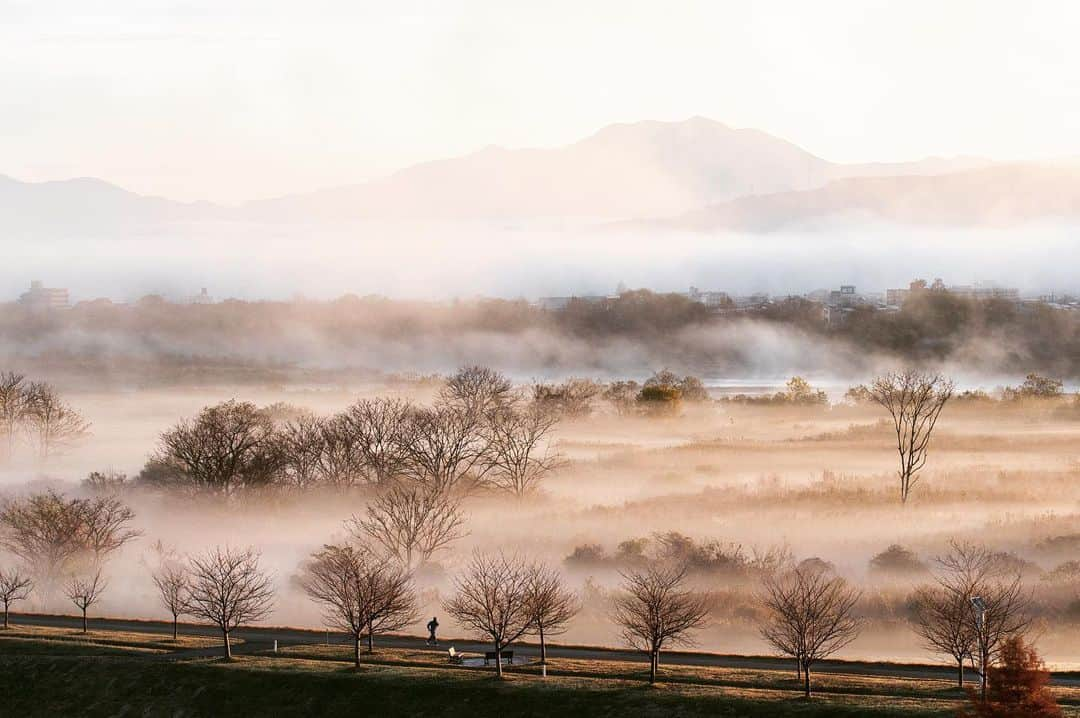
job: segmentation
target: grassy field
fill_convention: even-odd
[[[651,689],[641,679],[641,665],[612,661],[552,660],[545,680],[534,665],[513,668],[504,681],[494,680],[491,670],[455,668],[433,661],[431,652],[380,649],[357,671],[347,661],[347,649],[335,646],[296,646],[276,654],[243,655],[231,662],[205,657],[185,657],[185,650],[202,648],[206,639],[187,637],[167,648],[161,645],[170,640],[147,634],[97,632],[82,641],[72,640],[71,630],[22,628],[0,636],[0,692],[8,715],[163,716],[302,716],[362,712],[383,716],[442,716],[450,713],[477,716],[525,715],[662,716],[954,716],[962,696],[945,681],[873,678],[822,674],[816,698],[803,700],[792,677],[776,671],[667,667],[663,684]],[[1067,715],[1079,716],[1080,690],[1060,689]]]

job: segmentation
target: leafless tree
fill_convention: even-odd
[[[89,434],[90,423],[76,410],[64,401],[54,388],[44,383],[36,382],[31,384],[27,391],[26,408],[24,414],[24,422],[26,429],[38,450],[39,457],[43,460],[70,447]]]
[[[384,398],[361,400],[348,409],[343,416],[345,429],[353,435],[363,471],[369,483],[385,486],[400,477],[405,471],[409,457],[405,442],[411,416],[415,409],[408,402]]]
[[[357,540],[374,542],[399,561],[410,571],[428,561],[434,553],[463,536],[464,520],[457,500],[449,496],[420,487],[395,486],[377,496],[367,507],[363,516],[354,516],[346,522],[346,527]]]
[[[20,572],[16,567],[6,570],[0,569],[0,600],[3,604],[4,617],[3,624],[4,629],[9,629],[9,613],[11,604],[28,598],[33,588],[33,582],[29,576]]]
[[[353,641],[355,666],[360,667],[362,638],[366,635],[369,653],[373,651],[374,636],[379,633],[401,630],[417,618],[417,605],[409,574],[401,565],[366,548],[347,545],[329,545],[314,554],[304,567],[301,580],[305,592],[314,600],[323,605],[327,622],[350,635]]]
[[[828,571],[797,568],[783,576],[766,578],[762,602],[769,614],[760,628],[763,638],[781,653],[793,657],[801,666],[805,697],[811,696],[811,668],[817,662],[833,654],[856,638],[860,629],[860,621],[852,614],[860,594],[841,577],[832,575]]]
[[[875,379],[869,388],[870,397],[888,411],[893,421],[899,460],[899,475],[901,500],[905,504],[912,489],[919,479],[919,471],[925,466],[929,443],[940,413],[952,395],[954,388],[953,382],[938,374],[930,374],[917,370],[909,369],[904,371],[890,373]]]
[[[364,467],[364,458],[359,445],[360,437],[354,432],[347,414],[339,414],[323,420],[320,424],[321,434],[321,451],[319,457],[319,473],[321,483],[342,490],[352,487],[361,479]]]
[[[289,421],[278,430],[276,439],[281,461],[281,478],[283,483],[292,489],[303,490],[311,488],[320,482],[321,476],[320,472],[325,446],[325,434],[322,420],[310,415],[302,415]]]
[[[959,630],[971,631],[972,637],[972,658],[977,659],[981,680],[981,689],[985,693],[988,668],[998,659],[1001,649],[1009,639],[1024,636],[1031,626],[1030,595],[1025,591],[1020,574],[997,554],[982,546],[970,543],[953,541],[947,554],[937,558],[937,581],[942,594],[947,596],[957,609],[956,621],[967,619],[967,627]]]
[[[32,566],[47,590],[58,577],[78,564],[101,565],[108,556],[142,534],[130,526],[134,518],[134,512],[116,497],[68,498],[54,490],[7,501],[0,510],[0,544]]]
[[[459,368],[447,381],[440,393],[440,400],[447,405],[478,416],[483,415],[493,408],[504,406],[513,399],[513,387],[511,381],[498,371],[485,367],[475,365]]]
[[[521,410],[507,408],[490,412],[488,422],[489,441],[488,445],[490,470],[486,478],[491,485],[520,497],[532,492],[543,478],[562,464],[562,458],[554,449],[550,441],[550,433],[558,421],[557,415],[541,405],[532,404]]]
[[[962,688],[964,679],[964,661],[973,655],[976,637],[976,627],[972,617],[971,596],[949,590],[942,586],[924,586],[915,590],[911,602],[914,608],[914,627],[927,649],[950,656],[956,662],[958,686]]]
[[[99,601],[102,593],[107,589],[107,582],[102,578],[100,569],[84,576],[72,575],[65,586],[65,595],[81,610],[82,618],[82,631],[85,635],[88,631],[87,613],[89,607]]]
[[[623,592],[614,600],[613,619],[621,627],[623,639],[630,645],[646,654],[650,661],[650,684],[655,684],[662,649],[668,644],[687,645],[692,643],[691,632],[704,626],[707,614],[707,603],[702,595],[685,587],[687,572],[686,565],[654,562],[641,568],[623,572]]]
[[[276,444],[273,421],[251,403],[229,401],[204,409],[194,420],[181,422],[160,436],[159,450],[152,461],[174,470],[161,474],[179,485],[167,488],[184,488],[199,492],[215,493],[228,497],[240,490],[266,486],[275,480],[280,462]]]
[[[185,566],[172,562],[162,564],[153,575],[153,580],[157,588],[163,605],[171,614],[173,621],[173,641],[178,639],[178,620],[180,616],[189,612],[190,605],[190,578]]]
[[[5,455],[10,456],[14,451],[15,439],[21,428],[28,406],[28,391],[24,376],[13,372],[2,372],[0,376],[0,439],[5,445]]]
[[[410,412],[402,443],[406,450],[407,460],[403,467],[404,475],[432,491],[448,493],[458,490],[467,477],[479,482],[489,467],[484,461],[488,454],[485,416],[454,407],[445,406],[433,408],[421,408]]]
[[[190,590],[189,614],[208,620],[222,632],[225,658],[232,659],[230,634],[239,626],[265,618],[272,610],[274,595],[272,578],[259,567],[259,554],[252,549],[238,550],[218,547],[200,556],[190,557],[191,586]]]
[[[577,615],[581,607],[576,595],[565,587],[560,573],[541,563],[536,563],[528,568],[528,593],[526,599],[532,622],[531,632],[539,637],[541,652],[541,664],[546,664],[546,641],[547,637],[565,632],[567,623]]]
[[[456,594],[443,604],[444,610],[456,619],[461,626],[467,630],[487,638],[492,642],[496,656],[497,676],[502,679],[502,650],[531,630],[533,619],[529,603],[529,567],[522,558],[501,553],[490,553],[475,552],[463,573],[454,579]]]

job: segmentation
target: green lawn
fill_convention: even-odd
[[[499,683],[487,673],[392,666],[371,666],[355,672],[347,666],[287,659],[243,658],[228,664],[217,661],[164,662],[128,657],[85,657],[24,655],[0,655],[0,689],[7,715],[28,716],[80,715],[85,716],[297,716],[362,714],[382,716],[551,716],[898,716],[945,716],[954,713],[951,704],[930,711],[917,703],[861,697],[852,703],[832,698],[809,701],[773,693],[684,686],[649,688],[637,682],[573,678],[539,678],[519,676]]]

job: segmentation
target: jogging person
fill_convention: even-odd
[[[433,617],[431,621],[426,625],[430,635],[427,641],[427,645],[433,645],[437,646],[438,644],[436,636],[436,632],[439,624],[436,617]]]

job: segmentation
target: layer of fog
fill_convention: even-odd
[[[838,222],[764,234],[613,231],[603,226],[548,220],[528,222],[364,222],[345,224],[259,224],[231,222],[122,226],[106,234],[76,232],[49,237],[15,233],[4,239],[5,262],[0,267],[0,296],[15,297],[33,277],[71,289],[76,300],[102,296],[127,301],[155,291],[181,300],[205,287],[217,298],[286,299],[298,294],[325,299],[348,293],[439,299],[477,296],[522,297],[613,292],[618,283],[664,291],[685,291],[690,285],[740,294],[762,291],[783,295],[853,283],[865,291],[906,286],[911,279],[941,277],[954,285],[989,279],[1028,291],[1074,289],[1077,277],[1066,261],[1080,246],[1075,225],[1034,224],[1010,229],[953,230],[899,227],[863,222]]]

